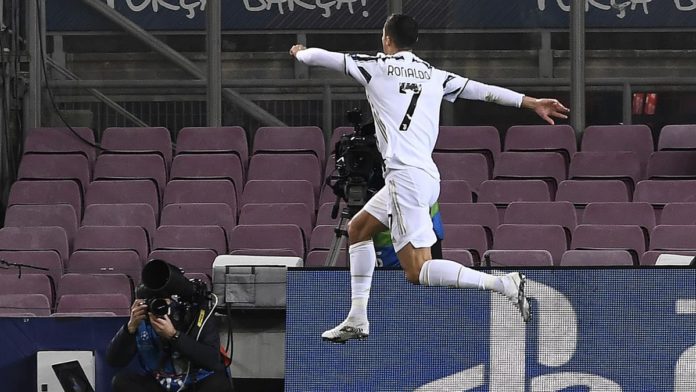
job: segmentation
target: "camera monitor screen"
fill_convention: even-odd
[[[75,360],[73,361],[51,365],[62,387],[65,392],[94,392],[94,391],[79,362]]]

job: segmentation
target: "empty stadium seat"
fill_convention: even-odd
[[[629,151],[622,151],[590,152],[582,151],[576,153],[572,158],[569,170],[569,179],[587,179],[598,180],[617,179],[626,182],[632,192],[636,185],[643,177],[643,172],[641,167],[641,163],[636,153]]]
[[[214,251],[219,255],[226,254],[228,250],[227,237],[223,229],[219,226],[213,225],[201,226],[162,225],[156,230],[153,242],[153,250],[160,249],[210,249]]]
[[[114,127],[110,127],[105,129],[102,135],[101,142],[101,146],[110,153],[118,152],[131,153],[156,153],[162,156],[167,167],[171,167],[172,157],[172,145],[170,133],[166,128],[160,127],[132,127],[128,128]]]
[[[667,125],[662,128],[658,141],[658,151],[669,150],[696,150],[696,124],[692,124],[690,125]]]
[[[634,196],[634,202],[645,202],[649,203],[655,208],[656,220],[660,221],[662,209],[666,204],[676,202],[696,202],[696,180],[644,180],[637,184]]]
[[[306,204],[300,203],[284,203],[260,204],[250,203],[242,207],[239,216],[239,225],[267,224],[292,224],[297,226],[302,230],[306,245],[309,244],[310,237],[315,220],[314,213]]]
[[[126,155],[108,154],[101,154],[97,159],[94,170],[94,180],[133,180],[144,179],[152,181],[157,185],[158,195],[158,200],[160,199],[167,181],[167,170],[163,158],[155,154],[130,154]]]
[[[489,246],[493,244],[493,235],[499,223],[499,219],[498,212],[494,204],[482,202],[480,203],[440,203],[440,213],[443,224],[473,224],[483,226],[487,234]]]
[[[554,265],[553,257],[549,251],[545,250],[489,250],[484,254],[483,265],[494,267],[550,267]]]
[[[50,301],[44,294],[6,294],[4,295],[0,295],[0,317],[35,317],[33,316],[42,317],[49,316],[51,313],[51,308]]]
[[[25,179],[30,180],[66,180],[75,181],[79,186],[82,194],[89,183],[91,179],[91,174],[88,160],[85,156],[76,154],[25,154],[21,160],[17,175],[17,179],[21,180]]]
[[[556,201],[567,201],[573,203],[576,208],[578,220],[580,223],[582,218],[584,209],[587,204],[594,202],[631,202],[632,195],[629,190],[627,184],[619,180],[567,180],[560,183],[556,196]]]
[[[149,252],[149,245],[146,233],[142,227],[136,226],[81,226],[78,231],[74,243],[74,247],[75,251],[84,250],[107,251],[116,250],[131,251],[137,254],[141,262],[144,262]]]
[[[473,190],[477,190],[482,182],[489,179],[489,172],[488,165],[484,156],[480,154],[448,153],[436,153],[432,153],[432,157],[439,171],[442,180],[462,180],[467,181],[469,185]]]
[[[504,146],[504,151],[537,151],[556,152],[562,155],[567,165],[577,149],[577,144],[575,132],[571,126],[563,124],[564,125],[523,125],[513,126],[508,129],[505,135]]]
[[[148,204],[152,209],[156,217],[159,216],[160,206],[157,187],[152,181],[146,180],[105,180],[101,181],[94,181],[88,188],[85,197],[85,207],[97,204]]]
[[[238,210],[235,186],[229,181],[223,180],[172,180],[166,186],[163,202],[163,207],[171,204],[190,203],[220,203],[227,204],[231,210],[236,212]]]
[[[641,163],[643,169],[646,167],[649,156],[654,150],[653,138],[651,130],[645,125],[608,125],[606,126],[589,126],[584,131],[581,143],[581,151],[632,151],[636,153]]]
[[[290,250],[294,256],[304,258],[304,242],[300,228],[294,225],[282,225],[239,225],[234,228],[230,240],[230,248],[232,251],[265,250]],[[245,254],[237,252],[232,254]]]
[[[329,250],[333,241],[336,236],[335,231],[336,228],[335,225],[318,225],[313,228],[310,238],[309,247],[308,249],[311,251],[316,250]]]
[[[237,199],[241,197],[244,184],[244,170],[238,156],[233,154],[187,154],[175,156],[172,164],[171,173],[171,180],[182,179],[221,179],[231,181],[235,188]]]
[[[17,263],[46,269],[44,270],[38,270],[22,267],[22,273],[44,274],[50,276],[54,283],[58,281],[63,273],[64,267],[64,263],[57,252],[48,250],[22,250],[12,251],[0,250],[0,259],[10,263]],[[0,274],[17,275],[18,271],[16,268],[0,268]]]
[[[190,127],[182,128],[177,135],[176,144],[176,154],[195,153],[235,153],[239,158],[245,171],[248,166],[248,144],[246,132],[242,127],[236,126],[229,127]]]
[[[562,226],[570,235],[577,225],[576,211],[572,203],[561,201],[556,202],[513,202],[509,204],[505,212],[504,219],[504,223],[509,224],[534,224],[538,225],[549,224]]]
[[[148,239],[148,243],[152,244],[152,239],[157,225],[155,213],[151,205],[133,203],[135,204],[92,204],[86,207],[82,224],[86,226],[135,226],[142,227],[146,232]]]
[[[92,166],[96,158],[96,149],[78,138],[73,132],[73,130],[83,139],[88,142],[94,144],[95,140],[94,133],[92,129],[84,127],[73,127],[72,130],[68,128],[32,128],[28,129],[26,138],[24,142],[23,149],[24,153],[78,153],[84,155]]]
[[[336,218],[332,218],[331,214],[334,208],[334,202],[328,202],[321,205],[318,210],[316,220],[316,225],[337,225],[341,217],[341,212],[346,203],[339,204],[339,209],[338,209]]]
[[[472,255],[468,250],[464,249],[442,249],[443,259],[454,261],[462,265],[469,267],[473,267],[478,264],[474,264],[474,259]]]
[[[143,265],[143,261],[135,251],[129,250],[77,250],[71,255],[66,267],[66,272],[71,273],[98,274],[107,274],[111,273],[122,274],[129,276],[135,285],[140,284],[141,272]]]
[[[43,274],[23,273],[20,278],[18,275],[0,274],[0,295],[15,294],[40,294],[46,296],[51,304],[53,305],[55,301],[55,284],[49,276]]]
[[[489,180],[482,183],[479,193],[478,202],[482,202],[493,203],[499,211],[499,221],[502,223],[505,209],[509,203],[517,201],[536,201],[543,202],[552,200],[548,185],[543,180]]]
[[[68,239],[68,243],[71,244],[77,230],[78,224],[74,208],[68,204],[57,204],[53,205],[15,205],[11,206],[6,210],[4,226],[9,227],[39,227],[56,226],[64,229]]]
[[[256,154],[251,157],[249,165],[248,181],[257,180],[305,180],[309,182],[313,185],[313,193],[317,199],[323,183],[322,179],[321,168],[318,158],[312,155],[306,154],[288,155],[282,154]]]
[[[86,316],[101,315],[107,315],[112,312],[114,316],[130,316],[130,308],[132,304],[124,294],[93,294],[88,296],[79,294],[66,294],[59,298],[55,316],[67,315],[82,315]]]
[[[495,236],[492,250],[544,250],[549,252],[555,265],[559,263],[563,253],[568,249],[567,240],[567,236],[562,226],[556,225],[539,225],[517,224],[502,224],[497,228]],[[496,265],[495,252],[489,252],[492,265]],[[506,262],[510,262],[510,258],[505,257]],[[544,260],[544,258],[534,258],[537,260]]]
[[[59,227],[5,227],[0,229],[0,250],[7,251],[22,251],[27,250],[32,251],[43,250],[56,252],[60,257],[63,264],[67,261],[69,254],[69,246],[66,231]]]
[[[261,127],[256,130],[254,137],[252,154],[281,152],[279,153],[310,153],[316,156],[323,167],[326,158],[324,137],[321,129],[315,126],[307,127]]]
[[[655,216],[652,206],[648,203],[635,202],[631,203],[627,202],[599,202],[597,203],[591,203],[586,206],[583,217],[583,224],[616,225],[636,225],[641,227],[648,233],[652,230],[656,223]]]
[[[83,198],[79,187],[76,182],[67,180],[65,181],[32,181],[17,181],[12,184],[9,195],[8,202],[8,206],[16,205],[47,204],[67,204],[73,207],[78,223],[82,218],[83,206]]]
[[[228,204],[220,203],[179,203],[166,205],[162,212],[161,225],[201,226],[213,225],[221,227],[228,237],[236,223],[236,211],[233,211]]]
[[[696,203],[680,203],[667,203],[662,210],[661,219],[659,224],[672,225],[696,225]]]
[[[634,263],[634,257],[628,251],[622,250],[569,250],[564,253],[561,259],[560,266],[565,267],[582,266],[632,266]]]
[[[640,226],[620,225],[584,225],[578,225],[573,234],[571,249],[587,250],[598,249],[602,250],[613,249],[625,250],[631,253],[635,264],[638,265],[639,257],[646,251],[646,239],[643,231]]]
[[[483,154],[486,158],[490,169],[489,174],[491,174],[495,161],[501,150],[501,144],[499,131],[495,127],[489,126],[439,126],[439,134],[434,149],[435,152],[456,152],[479,153]]]
[[[240,204],[240,208],[247,204],[256,203],[268,204],[273,203],[303,203],[309,206],[312,211],[316,210],[315,198],[313,192],[313,186],[309,181],[303,180],[250,180],[245,186]]]
[[[329,255],[329,250],[314,250],[310,251],[304,261],[304,267],[324,267],[326,262]],[[339,252],[336,262],[335,267],[345,267],[349,266],[348,257],[346,250],[342,248]]]
[[[489,248],[488,238],[483,226],[478,225],[458,224],[444,224],[445,239],[442,242],[442,249],[458,249],[467,250],[471,253],[473,264],[478,265],[483,255]]]
[[[548,152],[504,152],[499,155],[494,168],[493,179],[539,179],[548,183],[551,194],[555,194],[558,184],[562,181],[566,179],[567,172],[565,160],[560,154]]]
[[[110,274],[67,273],[63,275],[57,285],[57,298],[67,294],[89,295],[98,294],[122,294],[126,296],[131,303],[133,299],[133,283],[127,275],[114,273]]]
[[[690,225],[666,225],[662,224],[654,227],[651,236],[650,250],[683,250],[696,251],[696,226]]]
[[[659,151],[652,154],[648,162],[647,171],[647,179],[696,179],[696,151]]]

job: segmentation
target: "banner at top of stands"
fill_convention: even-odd
[[[224,30],[311,29],[380,29],[387,15],[387,1],[381,0],[222,0],[222,26]],[[403,12],[416,18],[423,29],[567,28],[571,0],[488,0],[484,1],[466,0],[403,0]],[[587,27],[604,28],[667,28],[696,27],[696,0],[586,0]],[[101,0],[146,30],[203,30],[205,26],[205,7],[208,0]],[[51,31],[119,30],[120,29],[80,0],[46,0],[47,28]]]

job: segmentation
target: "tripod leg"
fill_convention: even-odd
[[[326,260],[325,266],[335,267],[336,265],[340,251],[343,248],[345,239],[347,239],[347,233],[345,229],[345,226],[347,222],[346,218],[342,216],[340,220],[338,225],[335,230],[336,233]]]

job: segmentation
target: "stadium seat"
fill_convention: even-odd
[[[129,250],[79,250],[72,253],[66,267],[66,273],[72,273],[95,274],[110,274],[108,273],[123,274],[129,276],[136,286],[140,283],[141,275],[141,271],[143,267],[143,262],[140,257],[135,251]]]
[[[443,224],[473,224],[483,226],[486,231],[489,246],[493,245],[493,235],[499,223],[499,219],[498,212],[494,204],[481,202],[482,203],[440,203],[440,213]]]
[[[627,250],[569,250],[564,253],[561,259],[560,267],[609,266],[630,266],[634,265],[634,258]]]
[[[237,225],[233,231],[231,237],[230,249],[234,251],[257,250],[275,250],[279,249],[284,250],[290,250],[294,256],[304,258],[305,249],[301,231],[298,226],[292,225]],[[232,254],[245,254],[237,252]]]
[[[571,249],[586,250],[590,250],[597,249],[601,250],[614,249],[625,250],[631,253],[635,264],[637,265],[639,261],[639,257],[646,251],[646,239],[643,231],[640,226],[622,225],[590,225],[582,224],[577,227],[573,234]]]
[[[122,294],[126,296],[131,303],[133,299],[133,284],[131,280],[127,275],[114,273],[110,274],[67,273],[63,275],[57,285],[57,298],[67,294],[91,295],[96,294]]]
[[[654,150],[653,140],[651,130],[645,125],[609,125],[607,126],[589,126],[584,131],[581,143],[581,151],[632,151],[636,153],[644,171],[649,157]]]
[[[78,225],[74,208],[68,204],[55,204],[51,205],[13,205],[6,209],[4,227],[39,227],[56,226],[64,229],[68,239],[68,243],[72,244]]]
[[[182,128],[177,135],[176,144],[176,154],[219,153],[235,153],[239,158],[245,172],[248,166],[248,144],[246,132],[242,127],[236,126],[229,127],[190,127]]]
[[[696,124],[692,124],[690,125],[667,125],[663,127],[660,133],[658,141],[658,151],[681,150],[696,150]]]
[[[502,224],[497,228],[495,236],[492,250],[544,250],[549,252],[555,265],[559,264],[562,254],[568,249],[567,240],[567,236],[562,226],[556,225],[539,225],[517,224]],[[496,265],[495,252],[489,254],[492,265]],[[540,259],[535,257],[534,260],[545,260],[542,258]],[[506,262],[511,261],[506,256]]]
[[[650,233],[656,224],[654,211],[652,207],[649,203],[633,202],[599,202],[588,204],[585,209],[583,219],[583,224],[616,225],[637,225],[644,229],[646,233]]]
[[[26,154],[22,157],[17,175],[17,179],[22,180],[67,180],[74,181],[79,185],[82,195],[90,182],[91,178],[90,166],[86,157],[78,154]]]
[[[212,225],[221,227],[225,232],[228,238],[237,221],[236,213],[227,204],[221,203],[178,203],[176,204],[169,204],[163,208],[160,225],[202,226]]]
[[[513,179],[517,180],[524,179],[539,179],[549,183],[550,194],[555,194],[558,184],[562,181],[566,179],[567,173],[566,164],[562,156],[558,153],[546,152],[503,152],[498,157],[494,169],[493,179]]]
[[[674,255],[691,256],[696,257],[696,251],[686,251],[664,250],[651,250],[644,253],[641,257],[640,261],[640,265],[648,266],[652,266],[656,264],[656,262],[660,255],[665,254]]]
[[[546,225],[546,224],[562,226],[567,232],[570,235],[577,225],[576,211],[572,203],[561,201],[555,202],[513,202],[509,204],[505,212],[504,219],[504,224],[525,224]]]
[[[462,265],[469,267],[475,267],[474,260],[472,254],[468,250],[464,249],[442,249],[443,259],[454,261]]]
[[[647,168],[647,179],[669,179],[673,180],[686,179],[696,179],[696,151],[657,151],[650,156]]]
[[[112,312],[114,316],[129,316],[132,303],[128,299],[124,294],[94,294],[89,296],[78,294],[66,294],[59,298],[57,307],[54,316],[73,315],[84,315],[84,317],[98,315],[107,315]]]
[[[554,261],[550,252],[546,250],[489,250],[484,255],[482,266],[498,267],[550,267],[554,265]]]
[[[483,255],[489,248],[488,238],[485,229],[481,225],[458,224],[444,224],[445,239],[442,242],[442,249],[453,249],[468,250],[472,256],[472,260],[475,265],[479,264]]]
[[[55,302],[55,284],[49,276],[42,274],[28,273],[24,272],[20,278],[16,273],[15,275],[5,274],[0,274],[0,295],[15,294],[41,294],[47,297],[52,306]]]
[[[681,203],[677,202],[675,203],[667,203],[662,210],[661,219],[658,223],[668,225],[696,225],[696,203]]]
[[[307,205],[303,203],[284,203],[260,204],[250,203],[242,207],[239,217],[239,225],[267,224],[292,224],[298,226],[302,231],[306,246],[309,244],[310,237],[315,220],[314,211],[311,211]]]
[[[227,237],[223,229],[218,225],[198,226],[162,225],[156,230],[153,242],[153,250],[162,249],[209,249],[214,251],[219,255],[226,254],[228,250]]]
[[[51,306],[48,298],[42,294],[6,294],[4,295],[0,295],[0,317],[43,317],[51,315]]]
[[[308,254],[304,261],[304,267],[324,267],[326,262],[329,255],[329,250],[311,250]],[[345,249],[341,249],[337,258],[335,267],[346,267],[350,265],[347,258],[347,253]]]
[[[434,149],[435,152],[456,152],[479,153],[485,155],[489,168],[489,174],[491,174],[497,157],[501,151],[501,141],[499,132],[495,127],[489,126],[440,126],[439,133]]]
[[[498,210],[499,216],[499,222],[503,221],[504,213],[505,209],[509,203],[517,201],[537,201],[541,202],[552,201],[552,196],[550,193],[548,185],[542,180],[489,180],[482,183],[479,193],[478,202],[482,202],[493,203]]]
[[[78,153],[84,155],[92,167],[96,158],[96,149],[78,138],[69,128],[29,128],[24,143],[23,148],[24,154],[37,153]],[[84,127],[73,127],[72,129],[83,139],[90,143],[94,144],[95,140],[94,133],[92,129]]]
[[[101,146],[110,153],[118,152],[129,153],[156,153],[162,156],[167,167],[171,167],[172,157],[172,145],[170,133],[166,128],[160,127],[133,127],[129,128],[113,127],[105,129],[102,135],[101,142]]]
[[[663,224],[654,227],[651,236],[650,250],[681,250],[696,251],[696,226],[690,225],[667,225]]]
[[[662,209],[666,204],[676,202],[696,202],[696,180],[645,180],[638,183],[636,189],[633,202],[646,202],[651,204],[655,210],[657,221],[661,221],[661,217]]]
[[[331,218],[331,214],[333,210],[334,206],[334,202],[328,202],[321,205],[318,210],[316,220],[316,225],[331,225],[335,226],[338,224],[341,217],[341,212],[345,204],[344,202],[340,203],[336,218]]]
[[[240,205],[240,208],[247,204],[256,203],[266,204],[275,203],[303,203],[307,205],[311,211],[317,210],[312,185],[309,181],[303,180],[250,180],[245,186]]]
[[[241,196],[244,184],[244,170],[238,156],[233,154],[186,154],[174,156],[170,176],[172,180],[183,179],[219,179],[231,181],[235,188],[237,199],[238,201]]]
[[[309,182],[313,185],[313,193],[317,199],[323,183],[322,179],[321,168],[318,158],[309,154],[299,154],[295,155],[287,154],[256,154],[251,157],[249,165],[248,181],[257,180],[305,180]]]
[[[187,273],[203,273],[209,276],[212,274],[212,266],[215,259],[219,254],[211,249],[156,249],[150,253],[149,260],[162,260],[167,262],[182,269]]]
[[[254,135],[252,155],[263,153],[310,153],[317,157],[322,167],[326,159],[325,146],[325,142],[322,130],[314,125],[307,127],[262,127],[258,128]]]
[[[474,199],[474,192],[467,181],[457,180],[444,180],[440,182],[440,193],[438,201],[442,203],[471,203]]]
[[[577,149],[577,144],[575,132],[571,126],[563,124],[564,125],[520,125],[509,127],[505,135],[504,146],[504,151],[537,151],[556,152],[562,155],[567,166],[571,158]]]
[[[94,181],[88,188],[85,197],[85,207],[97,204],[148,204],[152,209],[156,217],[159,217],[160,205],[158,195],[157,187],[154,182],[147,180],[111,180],[109,181]]]
[[[67,180],[65,181],[16,181],[11,185],[8,201],[8,206],[17,205],[46,204],[67,204],[73,207],[78,222],[82,220],[83,204],[83,198],[79,187],[76,182]]]
[[[560,183],[556,196],[556,201],[567,201],[573,203],[576,208],[578,222],[581,223],[584,209],[589,203],[596,202],[630,202],[632,196],[626,184],[619,180],[567,180]]]
[[[155,214],[151,205],[147,204],[135,204],[93,204],[86,207],[82,225],[89,226],[135,226],[142,227],[145,231],[147,235],[149,244],[152,244],[152,239],[157,225]]]
[[[165,207],[171,204],[192,203],[220,203],[227,204],[234,213],[238,208],[236,195],[236,191],[233,184],[229,181],[223,180],[172,180],[167,185],[164,196],[163,203]]]
[[[74,251],[84,250],[107,251],[116,250],[131,251],[136,253],[143,264],[149,252],[149,246],[146,232],[142,227],[136,226],[81,226],[78,231],[74,243]]]
[[[334,239],[336,234],[335,233],[336,225],[318,225],[314,227],[310,236],[310,240],[308,249],[311,251],[314,250],[329,250]]]
[[[470,187],[475,191],[479,188],[480,184],[484,181],[490,179],[488,165],[485,158],[482,154],[450,153],[440,153],[436,152],[431,155],[439,171],[442,180],[462,180],[467,181]]]
[[[69,255],[69,246],[66,231],[59,227],[5,227],[0,229],[0,250],[5,251],[34,251],[43,250],[56,252],[60,257],[64,265],[67,260]]]
[[[57,282],[63,273],[64,267],[64,263],[57,252],[48,250],[26,250],[10,251],[0,250],[0,259],[10,263],[17,263],[43,268],[47,270],[38,270],[23,268],[21,273],[36,273],[48,275],[52,278],[53,282]],[[17,275],[18,271],[16,268],[0,268],[0,274]]]
[[[643,174],[640,161],[636,153],[629,151],[588,152],[582,151],[576,153],[572,158],[569,170],[569,179],[573,179],[608,180],[615,179],[623,181],[628,185],[631,192],[635,189],[635,185],[643,178]]]
[[[126,155],[108,154],[105,153],[100,155],[97,159],[94,170],[94,180],[148,180],[152,181],[157,185],[158,195],[158,200],[161,199],[167,180],[167,170],[164,162],[161,156],[154,154],[130,154]]]

